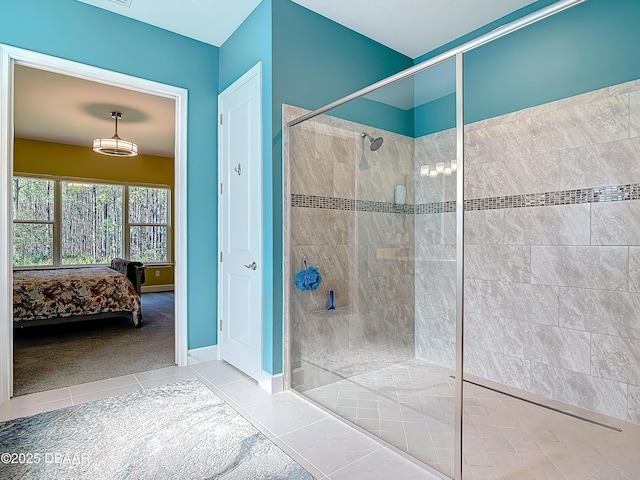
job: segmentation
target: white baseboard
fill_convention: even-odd
[[[166,292],[175,290],[174,285],[175,284],[164,284],[162,285],[147,285],[149,286],[142,285],[141,288],[141,293],[145,293]]]
[[[258,381],[259,386],[271,394],[275,394],[284,391],[284,374],[270,375],[263,371],[264,376],[260,379]]]
[[[204,347],[188,350],[188,365],[193,365],[201,363],[210,362],[208,361],[218,360],[218,348],[217,344],[212,346]]]

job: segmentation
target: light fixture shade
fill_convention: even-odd
[[[123,140],[118,135],[118,120],[122,118],[122,114],[119,112],[111,112],[111,116],[115,121],[115,133],[113,137],[109,138],[98,138],[93,140],[93,150],[94,152],[106,155],[124,157],[132,157],[138,155],[138,148],[135,143]]]
[[[110,138],[98,138],[93,141],[93,151],[106,155],[132,157],[138,155],[138,148],[136,144],[125,140]]]

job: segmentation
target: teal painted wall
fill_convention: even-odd
[[[409,136],[413,136],[414,132],[414,117],[413,108],[407,109],[403,109],[389,105],[389,104],[362,97],[336,108],[326,113],[329,115],[404,135]]]
[[[289,0],[273,0],[274,104],[291,103],[303,108],[316,109],[413,65],[413,60],[397,52],[313,12]],[[274,123],[280,124],[280,112],[274,112]]]
[[[412,65],[412,60],[342,26],[310,11],[288,0],[264,0],[220,48],[220,92],[258,62],[262,60],[263,74],[263,261],[263,370],[273,374],[283,373],[283,291],[282,136],[281,116],[283,103],[314,109]],[[374,115],[380,119],[381,127],[400,132],[413,132],[413,116],[411,111],[403,111],[364,99],[359,107],[349,106],[347,114],[356,116],[364,123]]]
[[[188,120],[188,281],[189,296],[188,343],[190,349],[216,344],[216,275],[212,273],[212,266],[217,265],[217,152],[211,145],[217,144],[218,48],[72,0],[36,0],[20,1],[0,0],[2,21],[0,32],[0,43],[18,47],[126,74],[188,89],[189,93]]]
[[[220,93],[260,61],[263,61],[263,77],[271,77],[271,0],[263,0],[256,8],[224,43],[220,48],[219,57],[219,87]],[[270,85],[268,89],[269,94],[268,103],[271,109]]]
[[[412,66],[413,62],[410,58],[315,13],[289,0],[274,0],[273,30],[274,72],[274,129],[281,124],[281,104],[286,103],[311,110],[319,108],[380,80]],[[411,135],[413,131],[413,116],[406,111],[367,99],[362,99],[343,108],[327,113],[349,120],[367,124],[399,133]]]
[[[282,104],[289,104],[312,110],[320,107],[411,66],[413,61],[409,58],[288,0],[273,0],[273,160],[272,193],[273,225],[272,240],[274,268],[273,273],[273,373],[283,372],[283,274],[282,151]]]
[[[429,134],[455,127],[456,123],[456,93],[451,94],[419,106],[414,109],[415,123],[415,137],[417,138]]]
[[[471,51],[465,55],[465,122],[470,123],[612,85],[640,78],[640,62],[635,60],[640,39],[640,2],[636,0],[590,0],[585,3]],[[433,118],[422,118],[423,115],[432,115],[443,108],[442,104],[416,108],[416,137],[455,126],[455,120],[441,122]],[[468,38],[464,37],[446,48],[464,43]],[[449,98],[449,107],[454,108]],[[442,53],[440,49],[432,54]]]
[[[274,276],[282,265],[274,260],[274,245],[273,232],[281,227],[274,224],[274,200],[273,181],[274,171],[272,151],[272,76],[272,0],[263,0],[260,4],[224,44],[220,47],[220,90],[222,91],[260,61],[262,62],[262,110],[263,142],[262,182],[263,222],[263,265],[261,269],[263,278],[263,348],[262,357],[263,369],[269,373],[280,373],[281,370],[274,369],[274,344],[280,344],[279,340],[274,340],[274,308],[279,299],[274,295]],[[275,354],[282,356],[280,351]]]
[[[417,64],[446,52],[469,41],[473,40],[482,35],[492,31],[500,27],[541,9],[554,3],[559,0],[539,0],[533,3],[515,11],[510,14],[483,26],[418,57],[413,62]]]
[[[592,0],[465,54],[465,116],[468,122],[472,122],[635,79],[640,78],[640,63],[637,59],[637,49],[640,44],[640,2],[636,0]]]

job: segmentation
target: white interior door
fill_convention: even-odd
[[[261,376],[262,368],[262,214],[261,181],[262,146],[261,115],[261,63],[259,63],[219,95],[220,124],[219,129],[220,216],[219,226],[220,262],[219,289],[220,317],[219,346],[221,358],[257,380]]]

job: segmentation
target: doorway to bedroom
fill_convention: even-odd
[[[107,306],[96,315],[86,300],[66,291],[40,285],[33,299],[36,314],[12,311],[11,397],[131,374],[186,363],[185,316],[178,313],[186,301],[180,287],[185,275],[177,270],[185,245],[180,245],[178,228],[184,225],[184,158],[176,144],[186,116],[177,96],[141,88],[136,79],[113,82],[114,73],[88,67],[93,75],[86,75],[85,66],[69,63],[67,70],[17,60],[13,66],[12,86],[13,110],[11,114],[14,136],[10,158],[11,227],[13,246],[10,272],[14,286],[16,273],[51,275],[60,272],[96,272],[103,270],[128,282],[126,295],[139,298],[118,303],[123,294],[110,285],[104,299],[92,296],[88,302]],[[91,149],[93,139],[112,137],[114,125],[109,112],[117,110],[123,114],[116,128],[121,138],[135,142],[139,149],[137,157],[102,156]],[[115,257],[143,263],[141,287],[109,266]],[[83,290],[97,291],[102,280],[90,280]],[[142,328],[134,328],[138,322],[137,308],[141,311]],[[28,318],[39,320],[40,325],[29,326]],[[42,296],[51,292],[60,293],[54,298]],[[80,285],[75,277],[66,283]]]

